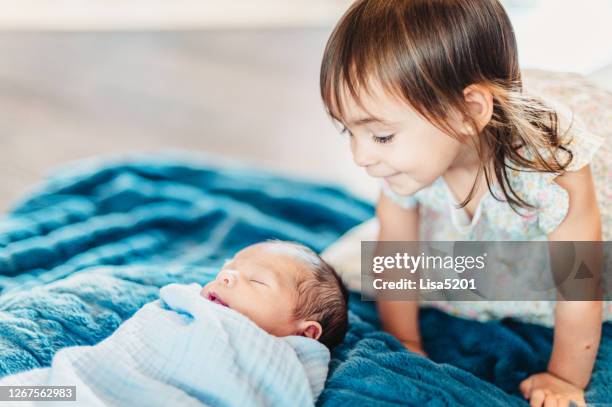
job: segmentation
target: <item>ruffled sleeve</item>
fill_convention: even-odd
[[[512,171],[514,180],[513,185],[522,197],[529,203],[536,206],[536,210],[524,216],[527,220],[536,220],[540,230],[546,234],[555,230],[566,217],[569,207],[569,196],[566,190],[555,182],[556,173]],[[568,107],[550,100],[545,101],[556,110],[559,122],[559,134],[566,143],[566,148],[572,152],[572,160],[566,168],[569,172],[577,171],[592,162],[597,151],[602,145],[605,138],[590,131],[579,117],[573,116]],[[559,149],[555,155],[562,164],[567,160],[568,153]],[[546,151],[541,153],[546,156]]]
[[[553,177],[545,177],[543,180],[545,184],[542,190],[538,194],[537,207],[538,205],[538,224],[540,229],[547,234],[555,230],[565,218],[569,209],[569,197],[567,191],[556,183]]]
[[[602,145],[605,138],[601,135],[590,131],[582,119],[578,116],[573,114],[567,105],[562,104],[550,99],[545,99],[546,103],[553,107],[557,113],[559,124],[559,133],[564,141],[568,142],[567,147],[573,154],[573,159],[567,167],[567,171],[577,171],[592,162],[593,158],[598,150]]]
[[[540,172],[511,170],[509,175],[512,187],[521,199],[534,206],[536,208],[518,208],[518,212],[523,220],[522,224],[529,229],[535,227],[541,232],[537,235],[547,234],[554,230],[563,220],[567,214],[569,207],[569,197],[566,190],[559,186],[555,181],[557,174]],[[506,216],[511,216],[510,212]]]
[[[394,202],[404,209],[409,209],[415,207],[418,203],[418,199],[414,196],[403,196],[399,195],[390,189],[388,185],[383,181],[379,182],[382,192]]]

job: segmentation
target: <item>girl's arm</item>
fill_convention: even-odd
[[[561,300],[557,302],[555,313],[555,327],[553,349],[547,371],[583,390],[589,382],[600,342],[602,319],[602,301],[565,301]],[[578,171],[570,172],[556,178],[556,182],[568,192],[569,198],[569,209],[566,217],[556,230],[550,233],[548,237],[550,241],[601,241],[601,223],[590,166],[586,166]],[[600,259],[590,258],[586,260],[597,267],[601,265]]]
[[[409,349],[417,353],[424,355],[422,347],[418,319],[418,301],[400,301],[378,300],[377,305],[380,318],[383,329],[397,338]],[[419,219],[418,206],[406,209],[399,206],[382,192],[377,204],[376,213],[380,224],[379,241],[418,241]]]

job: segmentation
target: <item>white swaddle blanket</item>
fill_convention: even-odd
[[[171,284],[160,289],[160,300],[147,304],[126,321],[109,337],[95,346],[81,346],[62,349],[55,355],[51,367],[32,370],[3,378],[0,385],[76,385],[76,401],[65,401],[59,405],[73,406],[164,406],[312,406],[323,388],[329,363],[329,351],[324,345],[312,339],[296,336],[280,338],[270,335],[242,314],[207,300],[198,294],[201,288],[198,284],[186,285]],[[39,404],[47,407],[58,404],[46,401]],[[13,404],[17,406],[34,405],[20,401]]]

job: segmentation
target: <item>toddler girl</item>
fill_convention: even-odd
[[[321,93],[328,113],[348,134],[355,163],[380,180],[383,189],[376,206],[380,225],[379,241],[438,240],[511,240],[600,241],[611,228],[609,202],[604,199],[601,214],[597,196],[609,197],[610,180],[594,180],[591,163],[604,138],[599,134],[564,106],[537,93],[524,90],[512,26],[502,6],[495,0],[357,0],[337,24],[325,49],[320,75]],[[447,311],[475,318],[512,316],[555,325],[553,351],[546,371],[527,378],[520,385],[521,393],[536,406],[572,400],[584,404],[584,389],[589,382],[600,340],[602,320],[610,315],[607,304],[604,314],[601,301],[513,302],[480,302],[439,302]],[[378,301],[382,326],[412,350],[424,354],[418,328],[418,305],[413,302]],[[602,117],[601,130],[609,132],[610,113]],[[609,169],[599,166],[596,174],[610,174]],[[581,99],[582,105],[595,102]]]

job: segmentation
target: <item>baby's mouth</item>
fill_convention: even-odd
[[[209,292],[207,296],[208,300],[212,301],[226,307],[229,307],[228,304],[221,300],[221,299],[217,294],[213,292]]]

